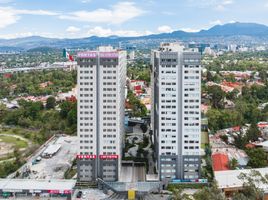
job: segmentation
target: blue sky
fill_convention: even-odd
[[[47,37],[68,38],[86,37],[94,35],[101,36],[117,35],[124,36],[135,36],[156,33],[170,32],[174,30],[197,31],[201,29],[207,29],[214,25],[237,21],[242,22],[254,22],[268,25],[268,0],[122,0],[39,0],[0,0],[0,38],[11,38],[38,35]]]

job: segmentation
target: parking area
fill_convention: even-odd
[[[54,138],[47,144],[37,153],[20,169],[20,178],[39,179],[60,179],[64,178],[64,173],[71,167],[73,162],[76,157],[78,150],[79,140],[77,136],[71,136],[63,135]]]

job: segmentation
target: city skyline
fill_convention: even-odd
[[[160,33],[167,33],[176,30],[181,30],[191,32],[207,29],[215,25],[237,21],[242,22],[254,22],[268,25],[267,13],[268,9],[268,0],[261,0],[257,2],[237,0],[220,0],[198,1],[192,0],[180,1],[170,0],[167,2],[163,2],[156,0],[147,1],[143,0],[130,1],[106,0],[99,1],[93,0],[58,0],[56,4],[50,0],[46,1],[39,1],[27,0],[27,2],[21,2],[17,0],[0,0],[0,16],[3,20],[0,23],[0,38],[12,38],[32,36],[35,35],[47,37],[66,38],[76,38],[94,36],[108,36],[112,35],[125,36],[136,36]]]

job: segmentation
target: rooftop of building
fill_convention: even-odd
[[[242,173],[249,174],[251,171],[251,169],[244,169],[242,170],[234,170],[222,171],[218,171],[214,172],[215,176],[215,180],[217,181],[218,185],[218,187],[222,189],[227,188],[238,188],[243,186],[243,181],[238,178],[238,176]],[[260,172],[263,176],[267,174],[268,174],[268,168],[257,168],[253,170],[256,171]],[[259,184],[259,188],[261,188],[265,190],[266,191],[268,191],[268,184]]]
[[[219,153],[212,155],[213,169],[215,171],[220,171],[229,170],[228,165],[229,160],[227,155]]]
[[[76,180],[44,180],[24,179],[0,179],[0,190],[6,191],[23,190],[60,190],[58,191],[72,190],[74,187],[76,183]]]

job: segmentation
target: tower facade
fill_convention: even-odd
[[[154,139],[157,151],[159,176],[160,180],[183,179],[198,179],[200,176],[200,151],[201,129],[201,54],[193,49],[186,49],[178,43],[162,43],[158,50],[153,50],[151,58],[152,70],[152,94],[153,98],[152,113],[152,128],[154,132]]]
[[[79,90],[78,95],[78,125],[77,129],[80,140],[80,148],[77,156],[78,164],[78,180],[85,181],[94,182],[96,178],[100,178],[106,181],[117,181],[119,178],[121,162],[122,148],[122,140],[124,132],[124,120],[125,98],[126,64],[126,52],[108,47],[100,47],[95,51],[79,52],[77,56],[78,64],[78,77],[77,81]]]

